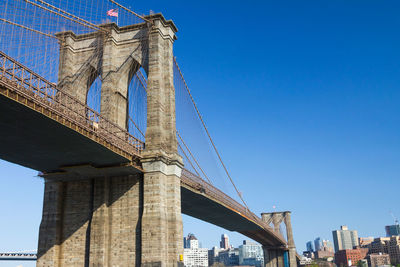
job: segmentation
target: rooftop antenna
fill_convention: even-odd
[[[391,211],[390,213],[394,220],[395,224],[395,225],[399,225],[399,221],[394,215]]]

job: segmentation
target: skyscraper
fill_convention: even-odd
[[[307,251],[312,252],[314,252],[315,251],[314,247],[314,243],[312,241],[308,241],[306,244]]]
[[[229,244],[229,239],[227,235],[226,234],[222,234],[224,235],[221,235],[220,248],[227,249],[230,247]]]
[[[333,236],[335,251],[336,252],[347,249],[353,249],[354,246],[358,246],[359,245],[358,238],[358,234],[356,230],[348,230],[348,226],[341,226],[341,230],[335,230],[332,232]]]
[[[208,249],[204,248],[199,248],[199,242],[196,237],[192,234],[189,234],[187,238],[186,239],[186,244],[187,248],[184,249],[184,265],[190,267],[207,267],[208,265]]]
[[[386,236],[388,237],[400,235],[400,225],[398,224],[394,224],[396,225],[391,225],[385,226]]]
[[[249,240],[243,240],[243,245],[239,246],[239,264],[242,265],[247,265],[259,267],[264,266],[264,261],[263,250],[261,245],[255,242],[247,241]]]
[[[320,237],[318,237],[314,240],[315,250],[316,251],[322,250],[321,249],[323,245],[322,240]]]
[[[194,234],[190,233],[186,236],[188,237],[184,237],[184,248],[191,248],[191,241],[194,240],[195,240],[194,243],[198,242],[196,236],[195,238]]]

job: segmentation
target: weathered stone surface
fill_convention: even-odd
[[[156,19],[149,37],[149,50],[147,96],[147,116],[146,149],[143,155],[142,163],[145,171],[144,178],[144,201],[142,225],[142,266],[179,266],[179,255],[183,253],[183,230],[181,212],[180,178],[182,165],[182,160],[177,152],[176,128],[175,123],[175,92],[173,82],[173,53],[172,49],[176,29],[164,21]]]
[[[95,33],[77,36],[71,32],[59,33],[61,39],[60,58],[59,86],[73,95],[81,101],[86,102],[87,92],[97,75],[102,75],[101,114],[126,130],[128,105],[127,98],[129,81],[141,65],[148,74],[146,148],[142,161],[144,173],[122,177],[88,177],[73,181],[58,182],[47,180],[45,184],[45,191],[42,223],[40,229],[37,267],[55,266],[59,267],[68,266],[183,266],[178,257],[183,253],[183,231],[181,211],[180,177],[183,164],[177,152],[177,146],[175,122],[175,92],[173,82],[173,45],[176,29],[173,23],[156,14],[148,17],[154,22],[149,33],[146,24],[129,26],[120,28],[113,24],[101,25],[108,33]]]
[[[38,256],[37,266],[138,266],[137,257],[141,253],[140,238],[141,192],[142,175],[135,176],[91,179],[78,181],[60,182],[47,181],[45,185],[45,198],[42,222],[40,228]]]
[[[280,223],[284,222],[286,230],[287,242],[288,262],[290,267],[294,267],[297,266],[296,253],[296,249],[293,237],[293,234],[291,222],[291,211],[285,211],[283,212],[279,212],[263,213],[261,214],[262,220],[268,224],[272,223],[273,225],[274,231],[280,233]],[[268,248],[264,247],[264,260],[265,266],[271,267],[280,266],[284,266],[284,262],[283,252],[282,248]]]

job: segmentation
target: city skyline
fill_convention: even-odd
[[[300,254],[311,236],[331,239],[331,231],[343,224],[357,230],[360,237],[371,236],[385,236],[384,226],[394,224],[390,212],[400,217],[396,196],[399,186],[400,130],[398,101],[400,97],[399,53],[400,41],[396,33],[400,20],[395,12],[400,5],[396,2],[379,3],[338,1],[334,3],[322,3],[315,1],[300,3],[293,1],[244,4],[238,1],[187,3],[182,13],[182,3],[174,1],[135,2],[135,9],[144,13],[151,9],[174,21],[179,29],[175,51],[196,101],[243,197],[258,216],[263,212],[288,210],[292,211],[292,225],[297,250]],[[43,181],[35,176],[38,172],[0,161],[0,203],[6,203],[1,213],[8,215],[0,222],[1,250],[30,250],[36,248],[43,198]],[[184,233],[195,232],[204,247],[218,246],[221,233],[227,233],[231,244],[238,246],[245,237],[184,215]],[[241,18],[235,27],[221,26],[236,18]],[[379,199],[369,200],[378,189],[385,192]],[[223,190],[232,195],[231,189],[227,186]],[[128,5],[133,1],[119,1]],[[348,203],[357,203],[356,209]],[[238,140],[244,143],[238,147]]]

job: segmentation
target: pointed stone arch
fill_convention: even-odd
[[[109,64],[103,68],[101,96],[101,114],[116,123],[124,129],[128,130],[128,111],[129,105],[128,96],[129,84],[133,76],[141,66],[137,59],[130,54],[127,58],[121,57],[118,61],[118,58],[113,61],[113,64]],[[124,59],[123,63],[120,59]]]
[[[119,27],[114,23],[109,23],[98,26],[103,30],[88,34],[76,35],[70,31],[55,34],[60,40],[60,61],[58,87],[74,96],[83,103],[87,103],[87,96],[90,86],[99,74],[102,82],[101,91],[101,96],[100,113],[107,119],[115,123],[126,131],[128,118],[127,113],[127,92],[129,83],[136,71],[142,66],[147,71],[148,53],[148,25],[144,24],[137,24],[123,27]]]

